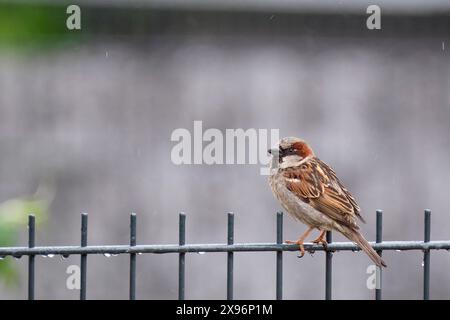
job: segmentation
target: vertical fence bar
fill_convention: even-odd
[[[81,264],[80,271],[81,275],[80,280],[80,300],[86,300],[86,286],[87,264],[87,254],[82,254],[81,257]],[[81,218],[82,218],[81,225],[81,247],[85,247],[87,246],[88,224],[88,214],[86,213],[82,213]]]
[[[35,256],[33,255],[29,255],[28,260],[28,300],[34,300],[35,298],[35,293],[34,295],[35,289],[34,290],[35,285]],[[28,247],[31,248],[35,247],[35,216],[31,214],[30,214],[28,218]]]
[[[185,298],[185,253],[180,252],[179,255],[179,275],[178,279],[179,284],[178,285],[179,289],[178,294],[178,299],[180,300],[184,300]],[[185,213],[181,212],[179,215],[179,244],[180,246],[185,245],[185,233],[186,217]]]
[[[230,252],[227,253],[227,300],[233,300],[233,275],[234,253],[230,251]],[[228,214],[227,242],[228,245],[232,245],[234,242],[234,215],[231,211]]]
[[[129,299],[131,300],[135,300],[136,298],[136,254],[131,252],[130,257],[130,276]],[[130,218],[130,246],[136,246],[136,213],[131,213]]]
[[[431,250],[428,249],[424,250],[423,267],[424,272],[423,281],[423,299],[425,300],[429,300],[430,273],[430,251]],[[424,213],[424,241],[425,243],[430,241],[431,229],[431,210],[427,209]]]
[[[327,249],[326,254],[326,275],[325,284],[326,282],[325,289],[325,299],[328,300],[332,300],[332,257],[333,253]],[[332,241],[332,235],[331,231],[327,231],[326,234],[326,241],[330,244]]]
[[[276,252],[276,299],[278,300],[282,300],[283,284],[283,253],[281,250]],[[281,212],[277,212],[277,219],[276,238],[277,244],[281,245],[283,242],[282,237],[283,239],[283,213]]]
[[[375,296],[376,300],[381,300],[382,298],[382,270],[380,267],[376,266],[376,283]],[[377,210],[376,213],[376,243],[381,243],[382,241],[382,210]],[[377,250],[378,255],[382,257],[382,250]]]

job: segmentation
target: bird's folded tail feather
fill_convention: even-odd
[[[361,234],[361,233],[356,230],[350,229],[351,228],[346,229],[344,235],[352,241],[356,243],[369,257],[378,267],[387,267],[386,263],[381,258],[368,242]]]

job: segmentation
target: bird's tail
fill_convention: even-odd
[[[381,258],[368,242],[362,235],[359,231],[352,229],[346,229],[344,235],[352,241],[356,243],[369,257],[378,267],[387,267],[386,263]]]

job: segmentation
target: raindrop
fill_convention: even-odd
[[[104,256],[108,258],[112,256],[111,255],[110,253],[104,253]]]
[[[197,253],[200,255],[204,255],[206,252],[201,251]]]
[[[12,257],[15,257],[13,258],[17,260],[21,258],[23,256],[21,255],[16,255]]]
[[[397,249],[398,250],[394,250],[397,252],[401,252],[401,250]]]
[[[138,255],[142,255],[144,253],[140,252],[139,251]]]
[[[68,259],[70,255],[66,254],[62,254],[64,255],[61,255],[61,259],[64,260]]]
[[[424,261],[422,260],[421,266],[424,267]]]
[[[114,257],[118,256],[118,254],[112,254],[113,258]]]
[[[51,258],[55,257],[55,254],[48,254],[47,257]]]

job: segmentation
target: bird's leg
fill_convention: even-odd
[[[321,230],[320,235],[316,239],[312,241],[312,243],[321,244],[326,248],[328,244],[325,237],[326,237],[326,230]]]
[[[314,228],[313,227],[309,227],[304,233],[297,241],[292,241],[288,240],[284,241],[288,244],[298,244],[300,249],[300,257],[303,257],[305,253],[304,244],[303,246],[304,241],[308,236]]]

